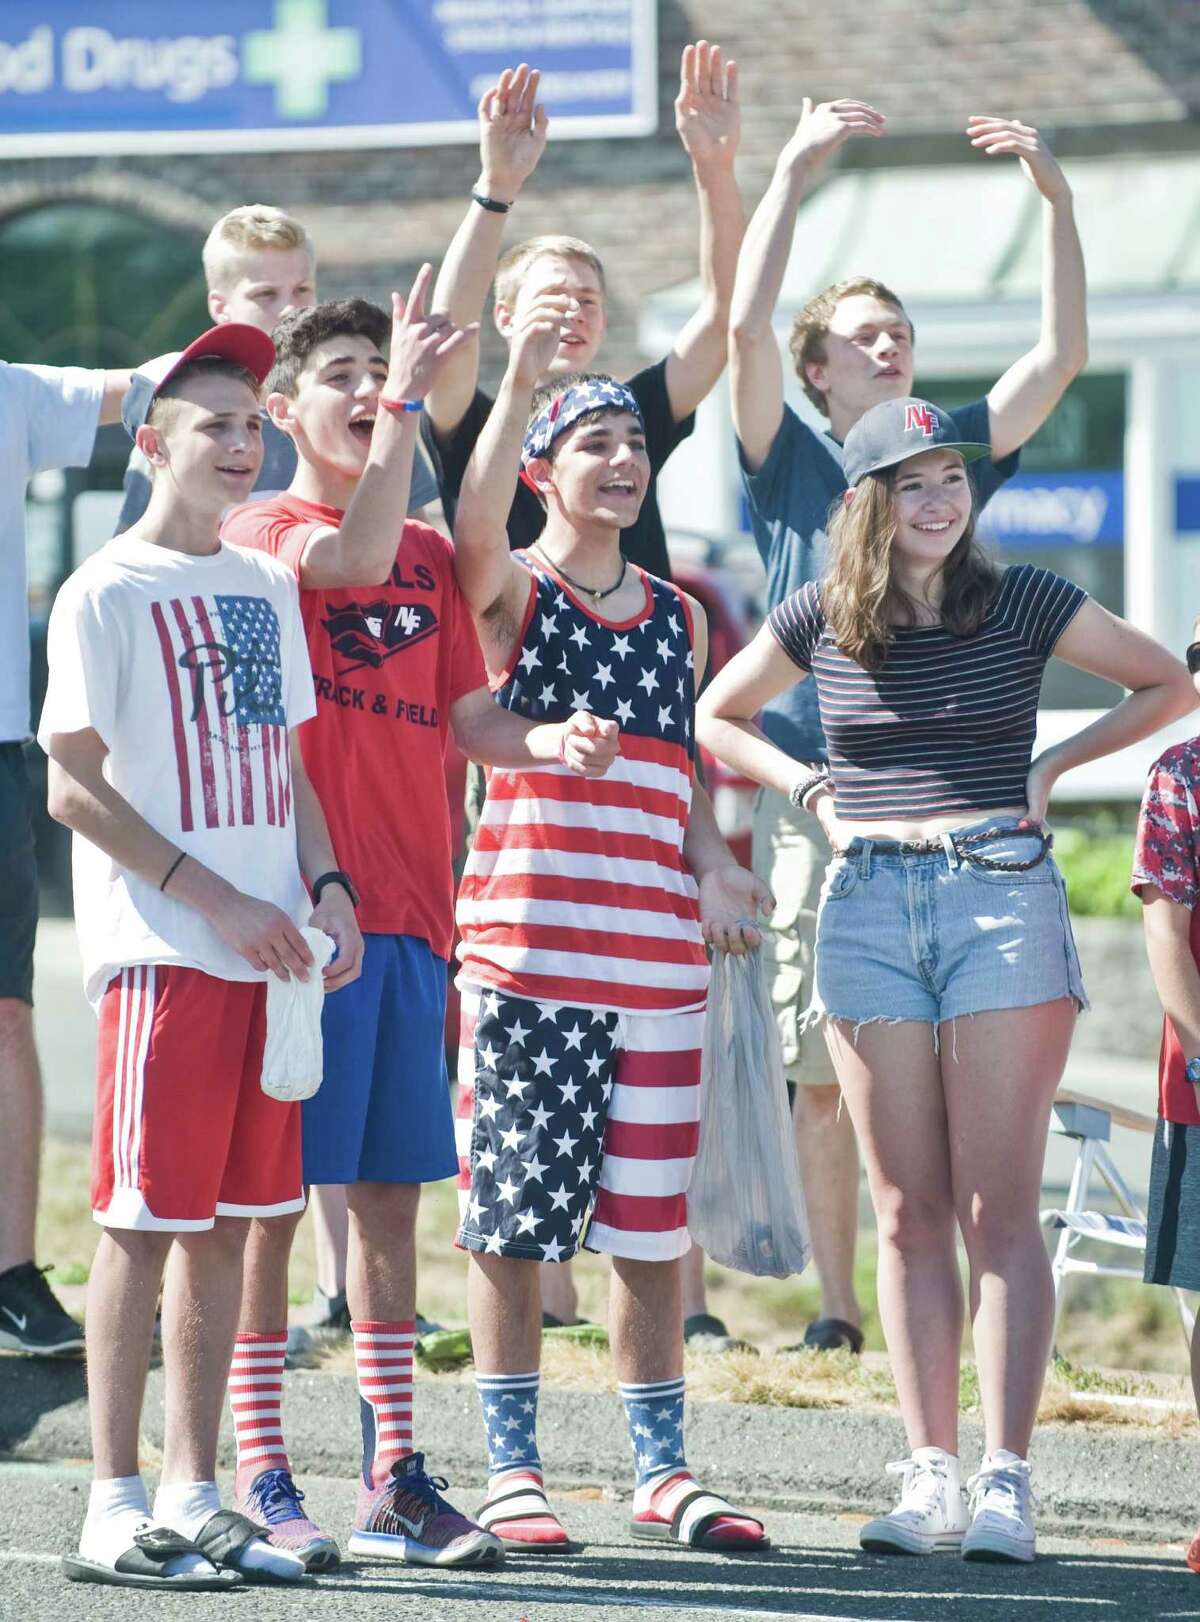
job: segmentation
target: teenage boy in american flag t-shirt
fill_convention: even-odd
[[[540,1333],[538,1263],[568,1260],[581,1242],[614,1258],[609,1324],[636,1467],[633,1536],[738,1552],[766,1547],[762,1525],[692,1478],[683,1453],[683,1354],[679,1259],[688,1251],[686,1193],[697,1144],[700,1047],[707,978],[706,944],[740,953],[759,941],[754,918],[772,904],[764,887],[733,860],[693,771],[693,701],[707,653],[704,613],[688,595],[623,560],[619,536],[635,520],[650,477],[641,407],[627,388],[600,374],[569,375],[534,392],[575,312],[571,295],[550,289],[528,305],[512,343],[508,369],[465,476],[456,522],[456,572],[475,619],[497,703],[540,722],[583,710],[619,729],[620,752],[604,779],[582,780],[557,763],[490,772],[487,798],[457,903],[464,1016],[460,1064],[461,1245],[470,1252],[468,1300],[478,1386],[488,1437],[490,1487],[478,1519],[513,1549],[561,1552],[568,1535],[546,1499],[535,1433]],[[510,554],[504,520],[519,473],[546,504],[546,528],[529,551]]]
[[[338,955],[324,973],[330,991],[356,978],[363,948],[347,890],[320,880],[338,868],[322,812],[291,734],[314,713],[312,682],[295,582],[276,561],[220,544],[220,512],[251,489],[262,457],[258,389],[275,355],[271,339],[253,327],[226,323],[133,378],[122,416],[152,468],[154,487],[144,518],[88,559],[57,595],[48,633],[49,683],[38,738],[49,755],[50,813],[74,829],[74,902],[88,994],[100,1014],[91,1207],[103,1230],[89,1281],[86,1336],[94,1479],[78,1554],[63,1559],[72,1580],[141,1587],[224,1588],[243,1579],[303,1580],[305,1565],[244,1516],[222,1509],[214,1480],[217,1422],[233,1344],[248,1219],[303,1208],[299,1106],[265,1096],[261,1086],[268,976],[308,978],[316,969],[300,928],[306,922],[334,937]],[[167,1419],[161,1480],[152,1514],[138,1465],[140,1410],[164,1265],[173,1244],[179,1252],[162,1303]]]

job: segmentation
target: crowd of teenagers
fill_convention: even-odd
[[[997,564],[974,541],[975,520],[1087,358],[1085,277],[1068,181],[1034,128],[1008,118],[973,117],[965,135],[981,155],[1017,162],[1041,202],[1041,333],[981,400],[950,412],[913,395],[914,331],[898,295],[866,275],[825,289],[796,317],[789,344],[799,384],[827,426],[816,432],[789,405],[773,319],[802,201],[844,142],[883,136],[885,116],[857,100],[808,102],[748,225],[736,182],[738,71],[703,41],[684,51],[676,124],[696,177],[703,301],[666,356],[623,382],[599,369],[608,297],[602,259],[579,238],[546,235],[500,250],[548,138],[535,70],[509,70],[479,104],[482,170],[435,279],[428,265],[387,311],[360,297],[321,303],[305,227],[273,206],[241,206],[215,223],[203,251],[212,329],[133,373],[0,367],[0,437],[11,540],[31,472],[87,462],[97,424],[121,419],[135,442],[119,532],[64,583],[53,608],[39,741],[49,758],[49,813],[74,831],[74,913],[99,1036],[90,1204],[102,1230],[87,1290],[86,1349],[95,1473],[71,1579],[189,1590],[302,1579],[338,1565],[339,1541],[307,1516],[283,1428],[288,1256],[309,1188],[343,1204],[346,1294],[361,1401],[362,1467],[349,1553],[454,1569],[570,1549],[570,1530],[546,1492],[537,1428],[542,1313],[575,1316],[568,1263],[581,1245],[612,1257],[608,1327],[634,1459],[631,1537],[737,1554],[768,1547],[762,1522],[689,1472],[684,1445],[684,1324],[707,1319],[686,1205],[699,1128],[701,1048],[710,953],[761,951],[778,1019],[823,1305],[809,1347],[863,1344],[852,1278],[860,1149],[878,1222],[878,1303],[909,1443],[896,1507],[862,1528],[867,1550],[1024,1562],[1035,1556],[1029,1453],[1054,1308],[1037,1204],[1049,1112],[1085,993],[1045,817],[1060,775],[1176,722],[1198,702],[1186,664],[1048,569]],[[1134,871],[1168,1020],[1146,1274],[1200,1288],[1200,1118],[1199,743],[1168,751],[1151,772]],[[740,468],[769,592],[763,629],[705,686],[705,613],[673,581],[654,481],[728,363]],[[470,1515],[450,1504],[414,1429],[415,1228],[421,1185],[456,1174],[488,1486]],[[6,848],[2,1039],[8,1062],[0,1344],[64,1351],[82,1343],[33,1262],[39,1087],[29,1017],[36,896],[31,841]],[[262,1090],[270,980],[324,978],[324,1084],[301,1105]],[[28,827],[28,666],[16,547],[3,563],[5,826]],[[1051,655],[1125,689],[1116,706],[1034,759],[1038,691]],[[731,856],[695,767],[697,744],[761,785],[750,870]],[[167,1420],[159,1486],[151,1506],[137,1458],[142,1400],[160,1303]],[[957,1442],[960,1344],[969,1306],[985,1424],[985,1455],[966,1481]],[[480,767],[457,901],[445,759],[449,738]],[[455,1110],[443,1055],[447,978],[456,926],[461,1022]],[[508,361],[494,397],[479,389],[479,330],[489,298]],[[227,1393],[237,1446],[232,1508],[215,1481],[218,1425]],[[407,513],[438,497],[452,539]],[[319,970],[309,926],[337,948]]]

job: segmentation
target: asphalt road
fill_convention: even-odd
[[[1063,1622],[1064,1618],[1143,1622],[1200,1617],[1200,1581],[1183,1566],[1181,1546],[1055,1538],[1042,1539],[1042,1556],[1032,1568],[967,1565],[952,1557],[907,1560],[865,1556],[856,1547],[857,1515],[826,1518],[767,1512],[764,1516],[776,1547],[767,1555],[734,1559],[637,1547],[626,1540],[628,1504],[594,1494],[570,1496],[561,1507],[582,1551],[554,1560],[512,1559],[504,1570],[482,1578],[425,1572],[381,1562],[357,1562],[305,1589],[253,1588],[221,1597],[151,1594],[72,1585],[59,1576],[58,1556],[72,1547],[86,1502],[87,1472],[83,1465],[0,1464],[0,1617],[6,1622],[177,1622],[253,1616],[255,1622],[394,1622],[406,1618],[440,1622],[598,1622],[622,1617],[644,1622],[833,1618],[872,1622]],[[353,1506],[352,1483],[308,1477],[308,1508],[334,1533],[344,1532]]]

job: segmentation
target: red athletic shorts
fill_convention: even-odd
[[[271,1216],[303,1209],[299,1104],[269,1099],[260,1086],[266,1026],[266,984],[226,981],[186,966],[141,965],[121,971],[106,987],[99,1011],[97,1096],[93,1130],[91,1198],[94,1218],[106,1227],[190,1232],[212,1228],[215,1216]]]

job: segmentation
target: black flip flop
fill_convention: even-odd
[[[110,1586],[201,1591],[225,1590],[240,1585],[244,1578],[234,1569],[220,1569],[210,1559],[208,1571],[196,1571],[167,1575],[162,1568],[171,1560],[187,1554],[208,1557],[199,1546],[169,1528],[156,1527],[135,1534],[130,1548],[111,1566],[75,1555],[62,1556],[61,1568],[67,1580]]]
[[[791,1347],[786,1350],[809,1350],[828,1351],[846,1349],[856,1355],[861,1352],[864,1342],[863,1332],[859,1327],[838,1318],[821,1318],[809,1324],[800,1347]]]
[[[752,1352],[756,1350],[751,1344],[730,1334],[727,1327],[721,1319],[712,1314],[702,1313],[685,1317],[683,1328],[684,1343],[695,1351],[711,1354],[733,1351]]]

